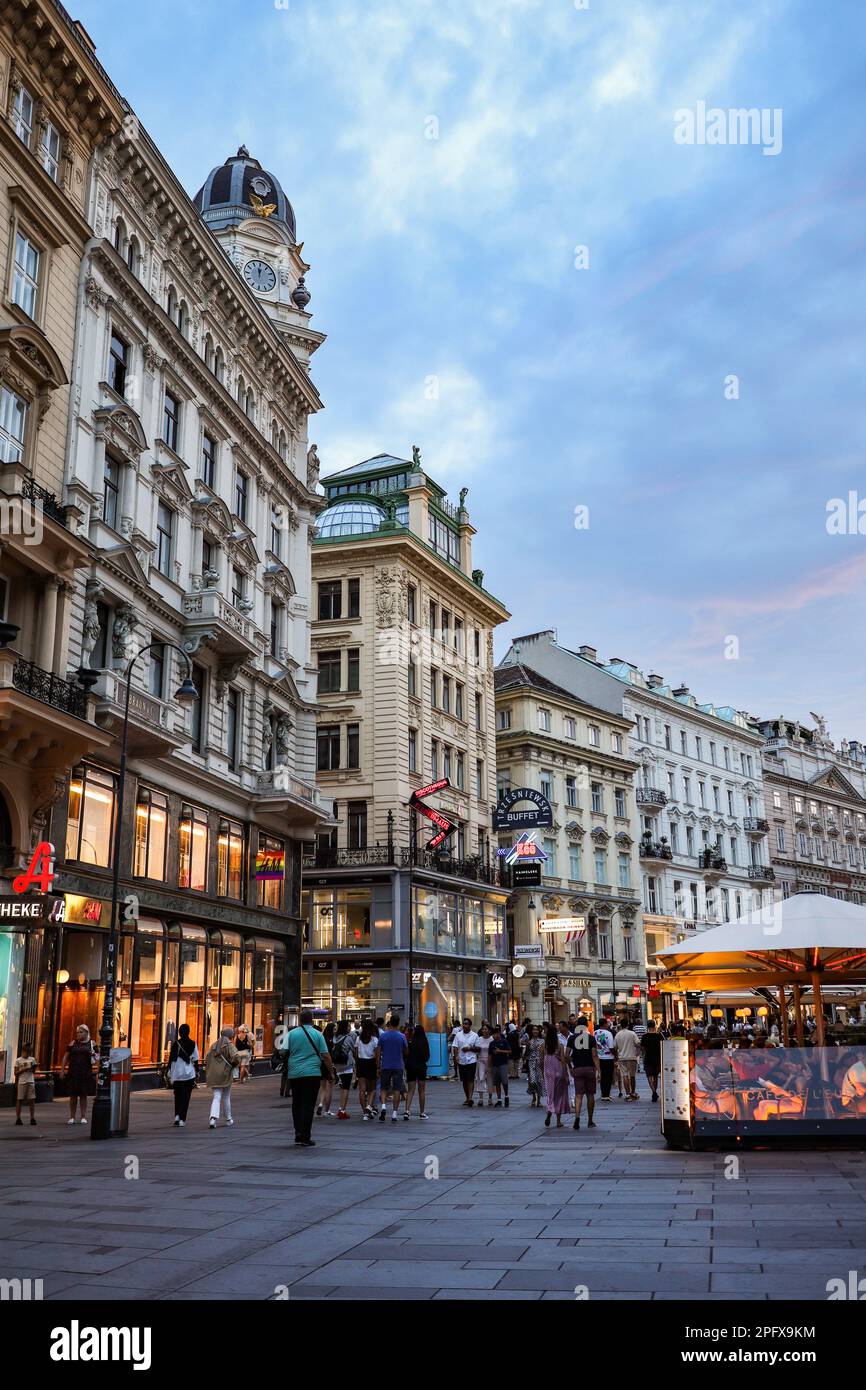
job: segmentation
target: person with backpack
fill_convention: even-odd
[[[573,1129],[579,1129],[582,1104],[585,1095],[587,1102],[588,1127],[596,1127],[593,1119],[597,1081],[600,1071],[596,1037],[589,1030],[587,1017],[580,1015],[577,1020],[575,1029],[569,1041],[567,1055],[570,1069],[574,1080],[575,1103],[575,1115]]]
[[[422,1025],[417,1024],[412,1032],[408,1045],[406,1060],[406,1075],[408,1088],[404,1111],[404,1119],[408,1120],[411,1105],[417,1086],[420,1119],[428,1119],[425,1108],[427,1071],[430,1054],[429,1040]]]
[[[341,1120],[349,1120],[348,1101],[354,1077],[357,1036],[351,1032],[348,1020],[342,1019],[338,1022],[331,1050],[331,1055],[340,1091],[340,1097],[337,1118]]]
[[[173,1123],[175,1127],[185,1127],[192,1091],[195,1085],[196,1075],[195,1065],[200,1059],[197,1044],[190,1038],[190,1026],[185,1023],[180,1025],[178,1036],[171,1046],[169,1054],[169,1073],[175,1100],[175,1113]]]
[[[283,1049],[286,1054],[286,1075],[291,1084],[293,1119],[296,1145],[310,1147],[315,1145],[312,1135],[312,1125],[317,1098],[322,1079],[326,1077],[333,1082],[335,1076],[334,1067],[322,1032],[312,1026],[313,1016],[311,1010],[302,1010],[299,1025],[287,1032],[283,1041]]]

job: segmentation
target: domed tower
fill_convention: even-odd
[[[310,296],[304,280],[310,266],[302,259],[303,242],[297,244],[295,214],[278,179],[251,156],[244,145],[234,155],[212,170],[193,200],[203,219],[220,240],[230,260],[304,366],[308,368],[311,355],[324,340],[324,335],[311,328],[308,307]]]

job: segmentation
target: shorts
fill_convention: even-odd
[[[409,1083],[418,1083],[427,1079],[427,1063],[412,1065],[407,1065],[406,1074],[406,1078]]]
[[[376,1063],[375,1058],[356,1058],[356,1073],[359,1079],[375,1083],[376,1079]]]
[[[494,1086],[498,1086],[507,1085],[509,1077],[509,1063],[503,1063],[491,1066],[491,1078]]]
[[[351,1089],[354,1074],[352,1070],[347,1072],[342,1072],[337,1074],[337,1080],[339,1087],[345,1090]]]
[[[618,1059],[621,1074],[625,1077],[632,1078],[636,1076],[637,1068],[637,1059]]]
[[[35,1081],[31,1080],[18,1081],[17,1088],[17,1099],[20,1101],[35,1102],[36,1094]]]
[[[460,1079],[464,1084],[469,1083],[474,1083],[477,1067],[477,1063],[474,1062],[469,1064],[458,1064],[458,1070]]]
[[[383,1068],[381,1072],[380,1088],[383,1093],[387,1091],[396,1091],[401,1092],[405,1089],[404,1082],[404,1074],[403,1069]]]
[[[594,1067],[581,1067],[572,1070],[571,1074],[573,1078],[575,1097],[580,1096],[594,1097],[596,1093],[596,1072]]]

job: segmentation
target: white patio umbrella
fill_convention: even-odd
[[[658,951],[658,961],[668,972],[658,980],[662,990],[729,990],[780,987],[783,1023],[787,1017],[784,988],[791,985],[798,1026],[801,1034],[800,993],[802,986],[812,986],[819,1044],[824,1044],[821,987],[866,983],[866,908],[818,893],[798,894]]]

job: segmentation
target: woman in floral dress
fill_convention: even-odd
[[[528,1081],[528,1092],[531,1097],[531,1108],[540,1108],[542,1099],[544,1095],[544,1044],[541,1034],[541,1029],[539,1025],[531,1025],[528,1030],[528,1036],[524,1051]]]

